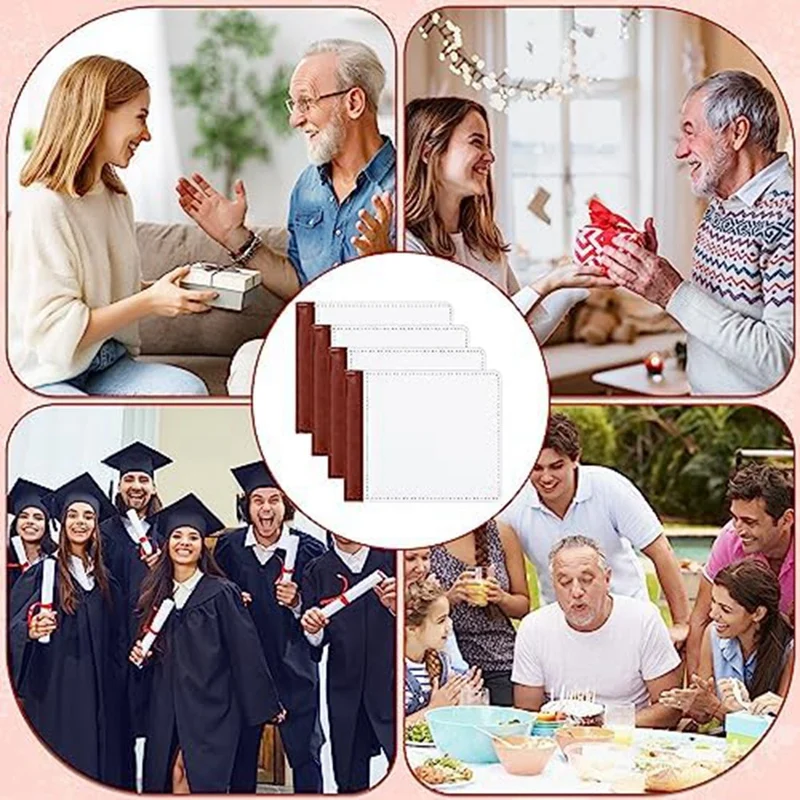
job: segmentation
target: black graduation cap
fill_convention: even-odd
[[[51,489],[42,485],[20,478],[15,483],[7,497],[7,512],[16,517],[24,508],[35,507],[49,516],[49,510],[43,498],[53,493]]]
[[[178,527],[189,526],[196,529],[204,537],[216,532],[224,528],[224,523],[217,517],[191,492],[170,505],[165,507],[150,518],[166,538]]]
[[[119,471],[120,475],[130,472],[142,472],[147,474],[152,478],[157,470],[173,462],[171,459],[158,451],[140,442],[135,442],[102,460],[103,463]]]
[[[256,461],[256,462],[230,469],[233,475],[242,488],[244,492],[248,495],[257,488],[279,488],[274,478],[263,461]]]
[[[68,506],[77,501],[88,503],[95,511],[98,523],[113,515],[118,514],[117,510],[109,501],[101,488],[88,472],[86,472],[58,488],[44,499],[53,517],[61,520]]]

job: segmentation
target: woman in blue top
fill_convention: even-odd
[[[794,663],[793,628],[779,610],[780,586],[774,573],[758,560],[748,558],[731,564],[718,573],[712,587],[711,624],[706,630],[701,651],[700,675],[693,675],[690,689],[672,690],[662,695],[661,702],[683,710],[684,714],[699,723],[706,723],[713,719],[723,720],[727,713],[741,709],[775,711],[787,691]]]

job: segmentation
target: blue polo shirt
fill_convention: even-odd
[[[291,194],[288,226],[289,234],[288,256],[302,286],[325,271],[358,257],[358,252],[349,239],[359,235],[356,225],[359,211],[364,209],[373,214],[372,197],[387,192],[394,194],[396,182],[396,151],[388,137],[382,136],[383,144],[357,177],[355,190],[340,204],[334,191],[330,175],[330,164],[312,165],[306,168],[300,176]],[[395,220],[392,221],[392,240],[396,241]]]

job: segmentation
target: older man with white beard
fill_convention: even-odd
[[[394,250],[396,238],[392,200],[396,177],[396,151],[390,139],[379,132],[377,117],[379,100],[385,84],[385,71],[374,51],[363,43],[339,39],[319,41],[308,48],[292,75],[287,105],[291,125],[305,136],[310,165],[301,174],[290,196],[288,262],[277,268],[260,248],[260,239],[244,225],[248,202],[243,181],[236,182],[232,201],[218,192],[199,174],[179,179],[177,189],[181,206],[209,236],[226,248],[234,256],[246,256],[249,268],[260,270],[264,287],[280,297],[289,301],[307,282],[326,271],[356,257]],[[229,394],[248,394],[261,339],[244,344],[234,357],[228,382]]]
[[[781,380],[788,368],[793,350],[794,280],[794,196],[793,173],[786,154],[777,152],[779,120],[775,96],[753,76],[739,71],[723,71],[698,83],[689,91],[681,111],[681,132],[674,155],[689,165],[694,194],[711,198],[695,238],[691,280],[685,280],[659,253],[653,220],[647,220],[645,247],[620,240],[605,248],[601,261],[614,281],[664,308],[688,332],[688,378],[693,394],[752,394],[762,392]]]

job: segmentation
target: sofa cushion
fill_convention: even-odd
[[[142,353],[146,355],[192,356],[231,356],[243,342],[263,336],[285,303],[261,287],[256,294],[256,300],[241,312],[214,309],[204,314],[188,315],[175,318],[152,316],[140,322]],[[230,255],[194,224],[136,223],[137,241],[141,255],[143,280],[153,281],[176,266],[201,261],[216,263],[230,263]],[[272,227],[256,227],[269,256],[268,269],[271,262],[277,264],[286,259],[287,233],[285,229]],[[177,364],[175,357],[168,359],[169,363]]]

